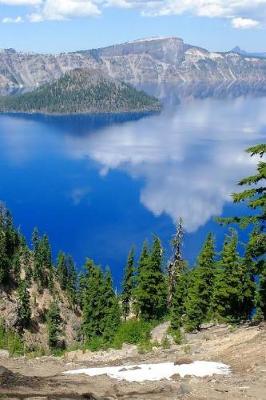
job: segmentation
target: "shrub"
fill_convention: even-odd
[[[6,329],[3,322],[1,320],[0,322],[0,348],[4,349],[9,351],[10,355],[22,355],[25,353],[24,344],[22,338],[15,332],[9,329]]]
[[[111,345],[106,342],[103,337],[104,336],[94,336],[94,337],[87,341],[85,345],[85,349],[89,349],[89,350],[94,352],[96,351],[105,350],[109,347],[111,347]]]
[[[140,321],[136,320],[130,320],[121,324],[114,338],[113,343],[114,348],[121,348],[124,343],[129,344],[136,345],[146,343],[150,341],[151,333],[152,327],[153,329],[153,324],[149,322]]]

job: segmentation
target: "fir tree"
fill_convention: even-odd
[[[38,229],[35,227],[32,234],[32,245],[34,254],[38,251],[39,239],[40,241],[39,233]]]
[[[188,274],[187,265],[183,257],[182,253],[182,249],[184,233],[183,222],[180,218],[177,228],[176,233],[172,242],[173,250],[173,257],[169,265],[168,270],[168,304],[170,308],[170,317],[172,333],[177,343],[181,340],[181,336],[180,329],[182,325],[182,319],[184,312],[184,304],[186,296],[187,290],[187,286]]]
[[[104,339],[107,343],[111,343],[112,340],[121,322],[121,312],[119,303],[116,295],[113,288],[113,284],[111,272],[109,268],[108,268],[105,274],[104,281],[103,295],[104,309],[105,314],[103,324],[103,335]]]
[[[160,241],[158,237],[154,237],[151,253],[148,260],[145,257],[145,261],[141,267],[139,267],[138,284],[136,291],[136,299],[137,307],[139,310],[141,318],[145,320],[157,320],[165,315],[167,306],[167,290],[166,279],[162,269],[162,262],[163,250]]]
[[[30,295],[28,289],[27,283],[25,280],[21,280],[19,284],[18,291],[18,295],[19,307],[18,312],[19,320],[19,324],[20,328],[24,329],[29,327],[31,319],[31,318]]]
[[[102,336],[104,332],[104,322],[103,322],[105,314],[103,297],[105,288],[104,281],[104,277],[102,271],[100,267],[96,266],[92,260],[87,260],[86,267],[88,271],[87,276],[87,281],[85,287],[85,291],[83,297],[83,330],[85,338],[88,342],[91,339],[96,336]]]
[[[12,218],[10,213],[2,203],[0,203],[0,282],[5,284],[9,283],[11,271],[12,264],[16,254],[19,250],[20,240],[19,235],[13,226]]]
[[[231,231],[230,235],[226,237],[221,255],[221,260],[217,263],[216,275],[214,279],[214,283],[212,301],[212,311],[215,318],[231,321],[239,321],[241,318],[241,314],[242,296],[243,262],[240,257],[237,250],[238,244],[238,237],[236,231]]]
[[[76,269],[73,258],[69,255],[66,255],[66,259],[67,277],[67,281],[66,288],[68,296],[72,305],[74,305],[77,299],[77,274]]]
[[[143,271],[147,270],[149,262],[149,257],[150,257],[148,244],[146,240],[145,240],[143,244],[143,245],[137,268],[135,279],[135,287],[133,293],[133,308],[136,315],[138,317],[140,313],[140,302],[138,302],[138,295],[140,288],[140,280],[142,275],[142,271]]]
[[[4,284],[8,282],[8,280],[10,269],[10,262],[7,256],[6,251],[6,244],[5,235],[4,231],[0,229],[0,284],[3,283],[5,283]]]
[[[50,349],[54,349],[59,347],[59,339],[62,332],[62,321],[59,307],[56,301],[53,301],[50,306],[47,316],[48,330],[48,342]]]
[[[127,263],[125,268],[124,277],[122,285],[122,293],[121,297],[122,303],[122,310],[124,319],[126,320],[130,313],[131,306],[133,297],[134,285],[134,271],[134,249],[131,249],[130,254],[129,252]]]
[[[60,286],[61,286],[62,290],[66,290],[68,277],[68,274],[66,262],[66,256],[63,252],[59,252],[57,259],[57,263],[56,266],[57,270],[57,274]]]
[[[172,304],[170,310],[170,316],[171,330],[176,342],[180,342],[181,336],[180,330],[183,324],[183,316],[185,312],[185,301],[187,294],[187,290],[188,284],[191,280],[192,272],[188,270],[186,262],[182,259],[179,266],[179,272],[175,279],[176,279],[174,289],[172,300]]]
[[[212,293],[212,288],[215,271],[215,256],[214,239],[212,234],[209,234],[198,257],[196,267],[192,275],[192,280],[189,284],[187,296],[185,302],[185,312],[186,316],[185,321],[186,328],[189,332],[199,328],[202,323],[207,319]]]
[[[53,273],[52,264],[51,249],[48,237],[47,235],[40,237],[37,229],[35,228],[33,232],[32,239],[34,258],[34,280],[37,282],[39,289],[48,288],[52,289],[53,281]]]
[[[266,264],[265,260],[266,246],[266,236],[265,232],[266,226],[265,222],[266,218],[266,189],[265,185],[266,173],[266,161],[260,161],[257,166],[256,174],[245,178],[240,181],[238,185],[248,187],[241,192],[233,194],[233,199],[235,203],[244,203],[252,210],[251,214],[240,217],[218,219],[221,223],[236,223],[240,225],[240,227],[244,228],[250,225],[254,225],[254,230],[249,245],[249,252],[253,260],[256,264],[256,272],[259,276],[259,287],[257,293],[257,313],[262,318],[266,319]],[[247,149],[247,151],[252,157],[257,156],[264,157],[266,150],[266,144],[260,144]]]

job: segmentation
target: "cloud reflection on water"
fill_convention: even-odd
[[[186,228],[189,233],[195,231],[212,217],[216,215],[220,215],[226,202],[230,201],[230,195],[236,188],[235,183],[243,176],[251,172],[256,161],[249,158],[243,151],[246,147],[263,140],[263,130],[266,126],[266,116],[265,111],[266,99],[246,99],[240,98],[232,101],[211,100],[197,101],[181,105],[176,111],[170,113],[166,111],[159,116],[153,116],[137,121],[111,126],[85,136],[79,136],[69,135],[66,140],[67,152],[72,158],[81,159],[88,158],[98,162],[101,175],[106,175],[111,170],[118,170],[126,173],[134,179],[143,181],[140,197],[141,203],[154,214],[158,216],[166,212],[175,222],[180,215],[184,219]]]

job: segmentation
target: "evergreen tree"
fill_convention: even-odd
[[[29,287],[30,283],[31,285],[32,275],[32,269],[30,261],[31,261],[31,257],[30,252],[26,244],[24,244],[21,250],[21,255],[22,265],[24,266],[25,272],[25,279],[27,282]]]
[[[108,268],[105,274],[104,281],[103,297],[104,305],[104,312],[105,312],[103,324],[103,336],[106,342],[109,343],[111,342],[121,322],[121,312],[119,303],[116,295],[113,289],[113,284],[111,272],[109,268]]]
[[[33,248],[34,256],[34,280],[37,282],[39,289],[47,288],[48,287],[52,290],[53,278],[52,260],[51,253],[51,249],[48,237],[47,235],[40,237],[37,229],[35,228],[33,232],[32,239]]]
[[[102,271],[100,267],[96,266],[92,260],[87,260],[86,267],[88,271],[87,276],[87,281],[85,286],[85,290],[83,300],[84,301],[83,308],[83,329],[85,338],[88,342],[91,339],[96,336],[102,336],[104,332],[104,318],[105,314],[103,296],[104,298],[104,291],[105,287],[104,282],[104,277]]]
[[[183,220],[180,218],[178,225],[177,223],[176,233],[172,241],[173,255],[172,259],[169,264],[168,269],[168,303],[169,307],[171,307],[177,281],[179,276],[183,269],[184,265],[184,261],[182,255],[182,249],[184,234]]]
[[[24,329],[29,327],[31,319],[30,297],[30,295],[28,289],[26,280],[21,280],[19,284],[18,291],[19,311],[18,309],[19,320],[19,324],[20,328]]]
[[[256,174],[242,179],[239,183],[240,187],[244,186],[248,187],[241,192],[233,193],[233,199],[235,203],[245,203],[253,212],[248,215],[238,217],[218,219],[221,223],[236,223],[240,225],[240,227],[244,228],[250,225],[255,227],[252,236],[249,242],[249,253],[256,265],[256,272],[259,276],[259,285],[257,293],[257,316],[266,319],[266,263],[265,259],[266,247],[266,236],[265,232],[266,226],[265,222],[266,218],[266,189],[265,185],[266,173],[266,161],[260,161],[257,166]],[[247,149],[247,152],[252,156],[260,156],[262,159],[265,155],[266,149],[266,144],[260,144]]]
[[[66,257],[65,253],[61,252],[59,252],[57,259],[57,265],[56,263],[57,270],[57,274],[60,286],[61,286],[62,290],[66,290],[68,277],[68,274],[66,262]]]
[[[17,231],[14,227],[13,224],[13,220],[11,214],[4,205],[0,205],[0,226],[3,230],[5,235],[6,254],[11,263],[13,258],[13,257],[19,249],[20,243],[20,237]]]
[[[184,312],[184,304],[187,292],[187,288],[188,274],[187,265],[183,257],[182,253],[182,249],[184,233],[183,223],[182,219],[180,219],[176,229],[176,233],[174,237],[172,242],[173,250],[173,257],[168,267],[168,304],[170,308],[170,314],[171,330],[176,342],[179,342],[181,339],[181,333],[180,329],[182,325],[182,319]]]
[[[10,269],[10,262],[6,253],[6,244],[5,235],[4,231],[0,229],[0,284],[2,283],[4,284],[8,282],[8,280]]]
[[[185,312],[186,316],[185,321],[186,328],[189,332],[199,328],[202,323],[207,319],[212,293],[213,280],[215,272],[215,256],[214,239],[212,234],[209,234],[198,257],[196,267],[192,275],[192,280],[189,284],[187,296],[185,302]]]
[[[241,318],[242,290],[243,290],[242,284],[243,272],[242,265],[243,267],[243,261],[240,257],[237,250],[238,242],[238,237],[236,231],[231,231],[230,235],[226,237],[221,255],[221,260],[217,263],[216,275],[214,279],[214,283],[212,301],[212,311],[215,318],[219,318],[231,321],[239,321]]]
[[[183,324],[183,316],[185,313],[185,300],[187,295],[187,291],[188,283],[192,280],[192,276],[193,272],[188,270],[186,262],[182,259],[179,264],[178,269],[179,273],[176,275],[175,280],[174,290],[172,300],[172,304],[170,310],[170,320],[172,333],[177,343],[181,341],[181,334],[180,330]]]
[[[146,240],[145,240],[143,244],[141,253],[137,267],[135,279],[135,287],[133,293],[133,308],[134,312],[136,315],[136,317],[138,317],[140,313],[140,309],[139,307],[140,303],[138,301],[138,294],[140,286],[140,278],[142,274],[141,270],[142,271],[147,269],[149,262],[149,257],[150,257],[148,244]]]
[[[130,313],[131,306],[133,297],[134,285],[134,271],[134,249],[131,249],[130,254],[129,252],[127,263],[125,268],[124,277],[122,285],[122,293],[121,297],[122,303],[122,310],[124,319],[126,320]]]
[[[151,253],[148,260],[145,255],[143,265],[139,266],[138,283],[135,294],[136,296],[137,309],[139,310],[141,318],[145,320],[157,320],[165,315],[167,306],[167,290],[166,279],[162,269],[162,262],[163,250],[160,241],[158,237],[154,237]],[[146,254],[146,249],[144,249],[144,250]]]
[[[50,349],[54,349],[59,347],[59,339],[62,332],[62,321],[59,307],[56,301],[53,301],[50,306],[47,316],[48,330],[48,342]]]
[[[242,320],[248,320],[251,316],[255,306],[255,302],[256,286],[255,278],[256,264],[253,259],[249,251],[249,242],[246,248],[245,254],[241,264],[241,277],[240,275],[242,292],[240,299],[239,316]]]
[[[15,256],[19,250],[20,240],[19,236],[13,225],[12,217],[10,213],[2,203],[0,203],[0,283],[7,284],[11,278],[10,273],[11,275],[11,269]]]
[[[74,305],[77,299],[77,274],[76,269],[73,258],[69,255],[66,256],[67,277],[67,281],[66,288],[68,296],[72,305]]]
[[[35,227],[32,234],[32,245],[34,254],[38,251],[39,239],[40,241],[39,233],[38,229]]]

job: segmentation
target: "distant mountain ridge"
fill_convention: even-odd
[[[239,55],[241,55],[245,57],[264,58],[266,59],[266,52],[248,52],[242,49],[238,46],[237,46],[230,51]]]
[[[223,53],[219,52],[210,52],[204,49],[184,43],[182,39],[174,37],[156,38],[144,39],[103,48],[66,53],[56,55],[27,53],[17,52],[12,49],[4,50],[0,53],[0,93],[14,93],[18,91],[27,91],[59,78],[68,71],[79,68],[94,69],[102,70],[103,75],[129,83],[138,88],[149,88],[149,93],[164,96],[163,90],[153,89],[160,87],[187,85],[192,87],[200,85],[215,90],[222,86],[226,91],[233,87],[237,87],[236,93],[241,93],[243,87],[245,92],[266,90],[266,60],[259,57],[249,57],[232,51]]]

